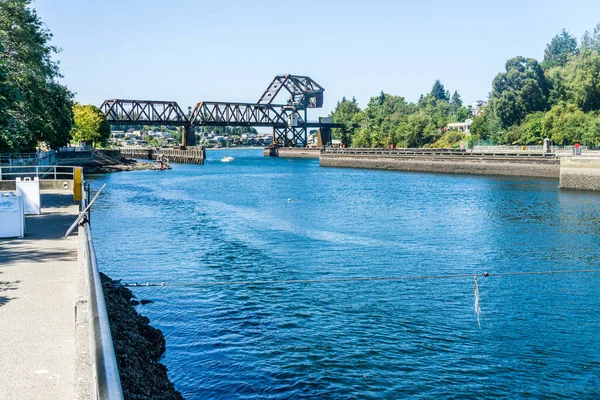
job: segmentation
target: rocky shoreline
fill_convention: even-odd
[[[84,174],[88,175],[91,174],[98,174],[126,171],[147,170],[151,170],[155,168],[153,162],[142,162],[132,159],[112,157],[100,151],[93,151],[92,162],[88,162],[82,165],[84,169]]]
[[[113,164],[99,164],[83,165],[85,175],[92,174],[97,174],[117,172],[126,171],[149,170],[154,170],[154,164],[150,162],[141,162],[131,159],[123,159]]]
[[[171,400],[180,400],[184,398],[168,378],[166,366],[159,361],[165,350],[166,343],[163,333],[149,324],[149,319],[139,314],[134,307],[139,304],[132,292],[105,275],[101,274],[104,289],[104,293],[123,392],[125,399],[138,400],[152,399]]]

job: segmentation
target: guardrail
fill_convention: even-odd
[[[86,278],[89,290],[89,297],[88,301],[91,326],[90,335],[91,354],[93,377],[93,399],[123,400],[123,393],[112,338],[104,294],[89,224],[85,223],[79,227],[79,233],[82,237],[83,243],[83,259],[87,274]],[[86,210],[86,196],[82,198],[82,210]]]
[[[26,178],[32,178],[36,177],[41,180],[43,179],[58,180],[73,180],[75,166],[65,166],[47,165],[41,166],[37,165],[35,166],[0,166],[0,181],[5,180],[16,180],[17,177]]]
[[[49,165],[55,164],[56,160],[56,153],[53,151],[47,151],[49,152],[27,153],[16,154],[6,153],[0,153],[0,165],[15,166]]]
[[[495,152],[478,152],[470,150],[458,149],[444,149],[422,148],[403,148],[395,149],[373,148],[323,148],[321,153],[328,154],[345,154],[368,155],[411,155],[415,156],[424,155],[439,155],[457,157],[471,157],[494,156],[519,157],[539,157],[552,158],[557,157],[552,153],[543,153],[525,152],[521,153],[501,151]]]
[[[505,145],[485,146],[479,145],[473,146],[473,151],[478,152],[544,152],[544,147],[541,145],[519,145],[517,146]],[[572,153],[575,146],[550,145],[547,150],[552,153],[561,152]],[[587,151],[589,147],[585,146],[580,146],[581,151]]]
[[[379,148],[338,148],[326,147],[322,149],[322,153],[333,154],[362,154],[366,155],[370,154],[375,155],[408,155],[425,154],[429,155],[434,154],[463,154],[467,152],[463,149],[443,149],[421,148],[399,148],[395,149]]]
[[[321,149],[317,147],[276,147],[279,149],[289,151],[320,151]]]

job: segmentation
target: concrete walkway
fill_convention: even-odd
[[[26,235],[24,239],[0,239],[0,399],[73,399],[75,395],[75,372],[76,358],[75,335],[75,306],[77,295],[77,285],[81,274],[77,258],[78,242],[77,231],[66,240],[62,237],[77,215],[78,205],[73,202],[71,192],[44,192],[41,199],[42,215],[26,217]]]

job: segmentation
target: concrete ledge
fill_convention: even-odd
[[[68,192],[73,192],[73,181],[69,179],[47,180],[42,179],[40,182],[40,190],[58,190]],[[3,191],[12,190],[16,190],[16,182],[13,180],[8,180],[4,181],[0,181],[0,190]],[[64,187],[65,182],[67,185],[66,190]]]
[[[351,155],[320,154],[320,166],[327,167],[358,168],[422,172],[486,175],[517,176],[551,178],[557,179],[560,175],[560,166],[557,159],[541,160],[532,160],[526,159],[520,160],[503,158],[501,159],[494,159],[490,157],[479,159],[459,160],[442,157],[438,158],[432,157],[386,157]]]
[[[320,149],[292,149],[280,148],[278,151],[278,157],[293,158],[305,158],[318,159],[320,154]]]
[[[264,148],[263,153],[264,156],[269,157],[297,158],[303,158],[318,159],[320,155],[320,149],[310,148],[311,149],[299,148],[285,148]]]
[[[582,190],[591,190],[600,191],[600,158],[594,158],[588,157],[584,158],[580,157],[561,158],[560,175],[560,188]]]

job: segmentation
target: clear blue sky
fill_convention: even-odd
[[[506,60],[517,55],[542,59],[545,44],[564,27],[578,38],[600,22],[600,0],[509,0],[499,1],[393,0],[347,1],[309,0],[301,2],[261,0],[206,1],[202,0],[38,0],[33,5],[54,35],[53,43],[64,50],[59,56],[65,83],[75,92],[77,101],[99,105],[107,98],[126,98],[176,100],[184,108],[202,100],[256,102],[274,75],[288,73],[310,76],[326,89],[324,110],[312,111],[310,117],[328,114],[342,96],[355,97],[362,107],[382,90],[416,101],[420,94],[429,91],[436,78],[452,91],[457,89],[466,103],[487,98],[493,77],[503,69]]]

